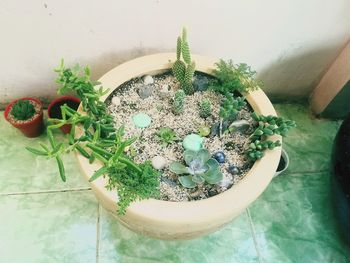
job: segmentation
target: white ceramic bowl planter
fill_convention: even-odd
[[[273,177],[280,159],[281,146],[274,149],[266,151],[264,157],[255,163],[249,172],[237,185],[233,185],[230,189],[218,195],[203,200],[187,202],[173,202],[151,199],[132,203],[127,209],[126,215],[122,216],[117,215],[117,196],[116,191],[108,191],[105,187],[107,179],[101,177],[91,183],[92,190],[104,208],[113,213],[120,222],[128,228],[139,233],[161,239],[189,239],[197,237],[213,232],[228,223],[242,212],[265,190]],[[104,75],[99,80],[105,88],[111,88],[110,92],[101,99],[105,100],[112,93],[114,89],[133,78],[149,74],[153,75],[161,73],[170,69],[177,55],[173,53],[160,53],[135,59],[118,66]],[[263,91],[259,89],[246,95],[246,99],[255,111],[264,115],[277,115],[271,103]],[[193,59],[196,63],[196,70],[204,73],[211,74],[217,60],[201,56],[193,55]],[[77,153],[78,160],[87,181],[95,171],[101,167],[97,162],[90,164],[86,158]],[[271,141],[281,140],[281,136],[275,135],[270,137]]]

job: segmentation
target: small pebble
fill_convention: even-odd
[[[154,156],[151,161],[153,168],[158,169],[156,170],[160,170],[163,169],[166,165],[167,162],[165,158],[161,156]]]
[[[139,128],[144,128],[148,127],[151,123],[151,117],[144,113],[138,113],[132,117],[132,120],[135,126]]]
[[[200,128],[199,131],[199,135],[203,137],[205,137],[209,135],[211,131],[209,127],[204,126]]]
[[[203,138],[200,136],[196,134],[190,134],[185,137],[182,143],[184,148],[187,150],[198,151],[203,147]]]
[[[233,165],[229,165],[227,169],[228,172],[233,175],[237,175],[239,172],[239,170],[237,166]]]
[[[161,86],[159,93],[160,97],[165,98],[169,96],[170,94],[169,89],[169,85],[167,84],[165,84]]]
[[[115,96],[114,98],[113,96],[111,103],[116,107],[118,107],[121,103],[121,101],[119,97]]]
[[[141,99],[145,99],[151,96],[153,92],[153,87],[149,85],[141,87],[138,91],[138,93]]]
[[[224,153],[220,151],[221,152],[216,152],[213,156],[213,158],[219,162],[220,163],[224,163],[225,161],[225,155]]]
[[[154,82],[154,80],[152,76],[150,75],[146,75],[143,79],[143,83],[146,85],[153,84]]]

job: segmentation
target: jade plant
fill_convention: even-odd
[[[182,36],[179,36],[177,40],[177,53],[176,51],[177,58],[172,67],[173,74],[180,84],[180,87],[184,90],[185,94],[190,95],[194,93],[193,83],[193,78],[195,70],[195,62],[191,60],[191,56],[189,46],[187,40],[187,32],[184,27],[182,31]]]
[[[40,148],[26,148],[32,153],[50,158],[55,158],[57,162],[61,179],[66,182],[65,169],[62,160],[61,155],[74,150],[78,151],[92,163],[97,159],[103,166],[93,174],[89,181],[95,180],[101,176],[108,176],[108,181],[107,188],[112,189],[117,188],[119,199],[118,204],[119,208],[118,210],[119,214],[124,214],[128,205],[134,201],[159,196],[159,173],[147,162],[139,164],[135,163],[125,152],[125,148],[131,145],[138,138],[133,138],[125,139],[123,125],[116,129],[113,117],[108,113],[106,104],[99,99],[108,92],[101,87],[98,82],[93,82],[90,78],[90,71],[88,67],[82,68],[78,65],[71,69],[65,67],[62,59],[61,65],[55,70],[58,74],[57,82],[60,86],[57,93],[75,92],[82,102],[82,107],[85,113],[81,114],[75,110],[66,105],[61,106],[62,119],[49,119],[49,124],[47,128],[47,133],[49,140],[49,145],[40,144]],[[72,125],[71,131],[67,136],[67,142],[58,142],[54,135],[53,130],[57,129],[66,124]],[[75,134],[76,126],[80,126],[81,132]]]
[[[172,110],[175,115],[178,115],[182,113],[184,109],[185,94],[183,90],[182,91],[181,89],[176,91],[173,101]]]
[[[164,147],[168,146],[168,145],[173,143],[177,141],[178,139],[178,138],[175,132],[171,129],[167,127],[162,127],[164,128],[160,128],[156,135],[156,140],[158,140],[162,145]]]
[[[200,104],[199,114],[201,116],[199,117],[206,118],[210,116],[212,111],[211,106],[210,100],[206,99],[203,99]]]
[[[204,183],[213,184],[217,184],[222,180],[223,176],[220,170],[219,163],[215,159],[211,158],[210,152],[206,149],[200,149],[198,152],[189,150],[184,151],[184,159],[187,166],[179,162],[175,162],[171,163],[169,169],[174,173],[178,175],[183,175],[183,176],[179,176],[179,181],[181,185],[187,188],[192,188],[203,185]],[[188,174],[184,175],[183,174]]]
[[[18,100],[18,101],[14,103],[11,109],[10,113],[16,120],[20,120],[22,121],[27,120],[31,118],[35,115],[35,108],[33,104],[28,100]]]

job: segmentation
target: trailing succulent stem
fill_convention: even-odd
[[[177,38],[177,59],[172,66],[172,70],[175,77],[179,82],[182,89],[184,90],[185,94],[189,95],[194,93],[193,83],[192,82],[195,70],[195,62],[191,60],[191,56],[189,46],[187,40],[187,33],[185,28],[183,28],[182,35]],[[184,60],[181,60],[181,56],[182,58]]]
[[[253,161],[260,159],[264,156],[264,151],[268,149],[272,150],[276,147],[281,146],[280,141],[275,141],[267,140],[268,136],[271,136],[275,134],[285,136],[290,129],[296,127],[296,125],[294,121],[283,119],[285,118],[270,115],[268,116],[258,115],[257,113],[253,113],[252,116],[254,120],[258,122],[258,126],[251,136],[251,143],[246,153],[248,158]]]
[[[179,115],[179,114],[183,113],[184,107],[185,94],[183,90],[181,89],[176,91],[173,102],[173,106],[172,110],[175,115]]]
[[[124,139],[124,127],[122,126],[116,130],[115,127],[114,118],[108,113],[106,105],[99,99],[108,91],[104,91],[102,87],[96,87],[99,83],[90,80],[90,72],[89,68],[82,69],[78,65],[71,69],[65,68],[62,60],[60,67],[55,70],[58,74],[57,82],[60,86],[58,91],[60,94],[68,92],[75,92],[82,102],[82,105],[86,115],[82,115],[75,110],[66,105],[61,106],[62,119],[49,119],[49,124],[47,128],[47,133],[49,140],[49,145],[40,144],[40,149],[27,147],[27,150],[35,154],[56,159],[62,180],[66,181],[65,169],[61,158],[61,154],[69,152],[73,150],[77,150],[92,163],[96,160],[102,162],[102,167],[93,174],[89,181],[95,180],[101,176],[108,175],[108,179],[107,189],[117,189],[119,197],[118,205],[119,205],[118,213],[124,214],[128,205],[132,202],[139,199],[144,199],[157,196],[159,192],[158,172],[152,168],[149,163],[137,164],[133,162],[131,158],[125,154],[124,149],[132,144],[137,138]],[[67,135],[68,143],[65,145],[56,141],[52,131],[61,127],[67,124],[72,125],[71,133]],[[78,125],[83,128],[83,132],[78,136],[75,132],[75,127]]]
[[[206,118],[210,116],[212,112],[210,100],[206,99],[203,99],[200,104],[199,114],[201,116],[199,117]]]
[[[28,100],[18,100],[18,101],[14,103],[11,109],[10,114],[17,120],[23,120],[21,121],[27,120],[33,117],[35,113],[35,108],[33,104]]]
[[[176,162],[171,163],[169,169],[174,173],[178,175],[187,174],[189,175],[179,176],[179,181],[181,185],[187,188],[193,188],[197,186],[201,186],[205,183],[212,184],[216,184],[222,180],[223,176],[220,170],[219,163],[215,159],[211,158],[211,155],[208,150],[202,149],[197,152],[189,150],[184,151],[184,158],[187,166],[183,165],[182,163]]]
[[[261,82],[255,79],[256,72],[251,69],[247,64],[233,64],[232,59],[226,62],[223,60],[221,60],[216,64],[217,68],[213,72],[216,79],[211,82],[210,87],[211,89],[224,95],[229,93],[233,93],[237,91],[243,94],[255,90],[263,84]]]

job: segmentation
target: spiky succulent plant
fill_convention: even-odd
[[[183,28],[182,35],[178,37],[177,42],[177,59],[172,66],[172,70],[175,77],[179,82],[181,87],[187,95],[193,94],[194,92],[192,81],[195,70],[195,62],[191,60],[190,49],[187,40],[187,33],[185,28]],[[183,60],[180,59],[182,55]]]
[[[174,162],[170,164],[170,171],[178,175],[187,174],[179,177],[179,181],[181,185],[187,188],[193,188],[198,185],[202,185],[205,183],[212,184],[216,184],[222,180],[223,176],[220,170],[219,163],[215,159],[211,158],[210,152],[206,149],[202,149],[197,152],[189,150],[184,151],[184,159],[187,165],[186,166],[179,162]]]
[[[178,138],[176,134],[172,129],[167,127],[162,127],[164,128],[160,128],[158,132],[156,134],[156,140],[157,140],[161,143],[163,147],[165,147],[169,144],[171,144],[175,142]]]
[[[209,99],[203,99],[200,104],[200,108],[199,113],[200,117],[205,118],[209,117],[211,114],[211,104]]]
[[[172,110],[175,115],[178,115],[182,113],[184,108],[184,104],[185,94],[183,90],[181,89],[179,90],[177,90],[174,97]]]
[[[33,117],[35,113],[35,108],[33,104],[28,100],[17,100],[19,101],[15,102],[11,109],[11,110],[10,114],[17,120],[23,120],[21,121],[27,120]]]

